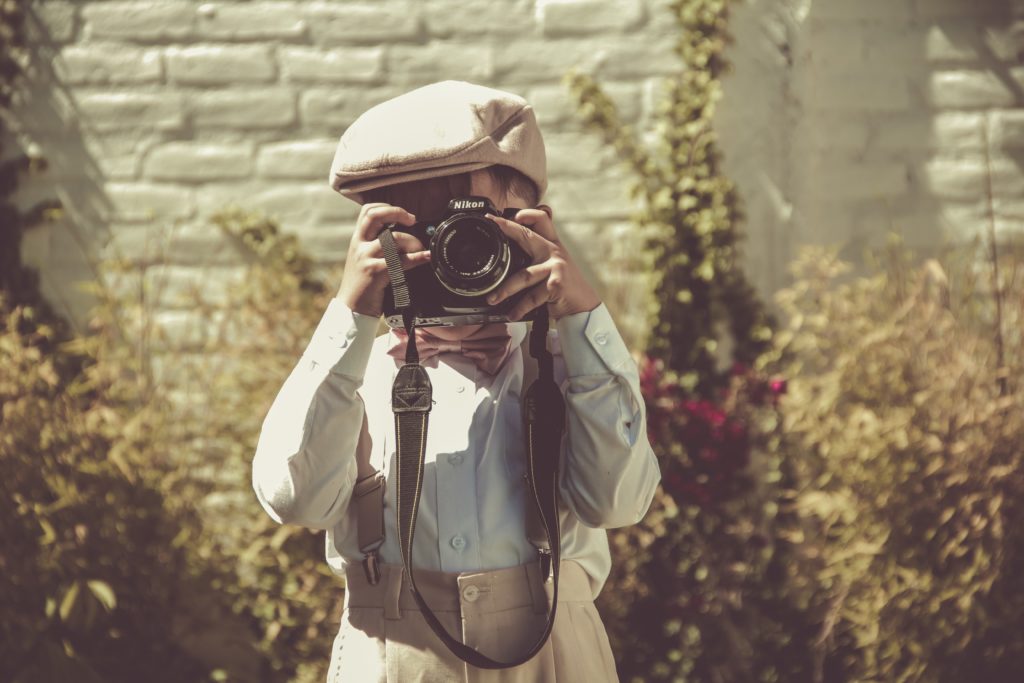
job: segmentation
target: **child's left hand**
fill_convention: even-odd
[[[512,276],[488,297],[488,303],[495,304],[524,289],[530,289],[508,313],[509,320],[516,321],[545,302],[552,320],[574,313],[593,310],[602,302],[587,281],[558,237],[553,224],[550,206],[542,205],[537,208],[520,210],[513,221],[489,213],[487,217],[496,222],[505,234],[516,242],[532,258],[532,264]]]

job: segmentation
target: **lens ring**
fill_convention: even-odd
[[[499,286],[508,271],[511,260],[507,241],[496,224],[492,221],[475,215],[457,214],[439,225],[431,241],[432,265],[437,278],[446,289],[462,296],[480,296]]]

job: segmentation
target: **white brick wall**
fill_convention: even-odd
[[[357,207],[328,188],[327,177],[336,139],[365,108],[416,86],[447,78],[463,78],[518,92],[534,103],[549,146],[550,195],[561,231],[616,300],[627,337],[643,322],[624,313],[640,309],[631,274],[622,272],[632,241],[623,173],[594,135],[582,132],[560,78],[574,64],[592,69],[617,102],[625,120],[647,131],[659,83],[679,65],[671,50],[675,31],[664,0],[412,0],[199,2],[191,0],[36,0],[40,71],[18,120],[25,140],[36,142],[53,165],[49,174],[24,192],[26,201],[42,187],[55,191],[70,209],[65,221],[26,238],[25,259],[41,268],[47,293],[81,321],[87,302],[71,281],[88,273],[84,251],[107,256],[116,249],[141,259],[155,239],[175,234],[164,269],[177,288],[195,280],[204,256],[216,264],[211,282],[226,282],[239,261],[204,218],[229,203],[267,210],[304,241],[325,266],[340,265]],[[1006,14],[1016,1],[982,0],[736,0],[733,19],[732,73],[717,115],[727,171],[737,180],[748,217],[746,259],[753,279],[766,295],[786,282],[786,262],[802,242],[840,242],[850,258],[894,228],[918,246],[936,246],[944,236],[960,240],[984,229],[984,189],[991,179],[999,230],[1016,229],[1024,215],[1024,73]],[[179,328],[188,317],[174,313],[166,318]],[[985,165],[986,137],[993,164]]]
[[[1024,11],[1021,0],[810,0],[787,0],[777,3],[738,2],[732,24],[737,41],[730,51],[736,73],[728,80],[719,122],[727,169],[738,182],[748,209],[748,264],[762,290],[772,290],[786,282],[785,265],[800,243],[840,244],[842,257],[860,262],[865,249],[882,245],[886,231],[896,231],[920,252],[937,249],[945,242],[960,242],[988,232],[986,186],[992,182],[997,235],[1021,231],[1024,154],[1024,73],[1011,27]]]

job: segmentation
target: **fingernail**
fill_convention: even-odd
[[[487,297],[487,298],[488,303],[495,304],[498,300],[498,298],[496,294],[492,294]]]

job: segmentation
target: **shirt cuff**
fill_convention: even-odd
[[[304,359],[320,365],[326,365],[334,373],[362,379],[365,375],[379,323],[378,317],[365,315],[351,310],[337,297],[331,299],[303,355]]]
[[[632,362],[632,358],[605,304],[601,302],[595,309],[563,316],[556,321],[556,327],[568,377],[607,374],[620,374],[628,362]]]

